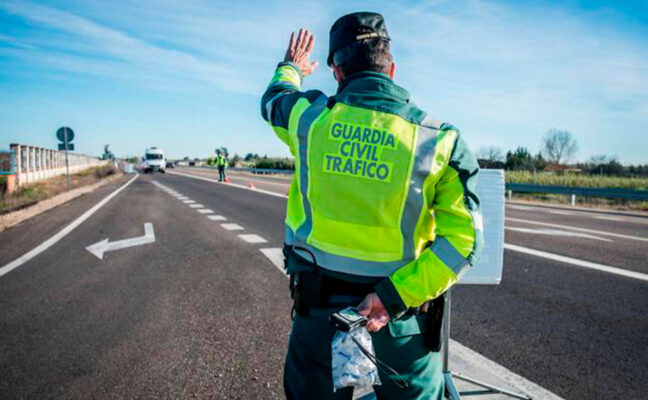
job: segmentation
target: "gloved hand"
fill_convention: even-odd
[[[376,332],[383,328],[390,321],[390,317],[382,302],[376,293],[369,293],[357,307],[360,314],[369,318],[369,321],[366,328],[369,332]]]

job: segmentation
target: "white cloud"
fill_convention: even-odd
[[[25,3],[6,3],[0,6],[6,11],[48,28],[52,28],[72,35],[72,41],[79,40],[86,44],[85,48],[89,53],[75,56],[77,60],[73,61],[71,56],[59,63],[59,67],[64,67],[73,72],[103,71],[112,61],[118,60],[129,63],[129,72],[137,75],[139,67],[148,73],[172,76],[184,80],[199,80],[222,88],[229,91],[253,93],[253,88],[246,84],[246,80],[239,76],[235,68],[211,61],[207,61],[189,53],[152,44],[120,31],[112,29],[76,15],[49,7]],[[71,47],[64,40],[57,43],[61,50],[83,47],[73,42]],[[45,54],[43,61],[47,63],[52,59]],[[85,67],[78,69],[73,68],[81,65]],[[105,56],[112,58],[106,62]]]

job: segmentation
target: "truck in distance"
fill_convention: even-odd
[[[166,162],[163,150],[156,147],[150,147],[152,148],[146,149],[144,159],[143,165],[143,169],[145,173],[154,172],[160,172],[165,173],[166,166]]]

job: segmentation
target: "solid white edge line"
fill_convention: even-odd
[[[220,182],[217,180],[195,175],[188,174],[176,172],[167,172],[171,174],[182,176],[214,183],[221,184],[251,191],[265,194],[277,197],[284,198],[288,198],[288,196],[282,194],[261,189],[251,189],[245,185],[241,185],[232,183],[228,183]]]
[[[637,272],[587,261],[547,252],[524,247],[507,243],[505,243],[504,248],[508,250],[519,252],[540,257],[578,266],[627,277],[645,281],[648,281],[648,275]]]
[[[133,178],[100,201],[60,231],[35,248],[13,261],[0,268],[0,277],[17,268],[46,250],[59,241],[86,220],[98,210],[133,182],[140,175],[136,174]]]
[[[546,389],[519,375],[492,360],[454,340],[450,339],[450,354],[457,356],[461,359],[470,359],[471,365],[476,366],[481,369],[485,370],[501,379],[516,389],[522,391],[534,399],[551,400],[564,400],[564,399]]]
[[[639,237],[635,236],[619,234],[597,230],[591,229],[581,228],[558,224],[540,222],[538,221],[528,220],[510,217],[506,217],[506,220],[514,222],[533,224],[544,226],[555,227],[571,230],[610,236],[615,237],[634,240],[644,241],[648,242],[648,238]]]

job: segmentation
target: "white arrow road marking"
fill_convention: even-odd
[[[537,229],[528,228],[510,227],[505,227],[505,229],[518,232],[525,233],[544,235],[558,236],[573,237],[588,238],[603,241],[611,242],[614,240],[603,238],[588,234],[555,229],[545,229],[541,228]]]
[[[104,253],[108,251],[112,251],[155,242],[155,237],[152,223],[145,223],[144,226],[145,234],[142,236],[134,238],[121,240],[110,243],[108,238],[86,247],[87,250],[100,259],[103,259]]]
[[[17,268],[46,250],[53,245],[58,242],[91,216],[113,198],[132,183],[139,175],[137,173],[134,177],[100,201],[60,231],[42,243],[38,246],[17,259],[9,263],[0,268],[0,277]]]

